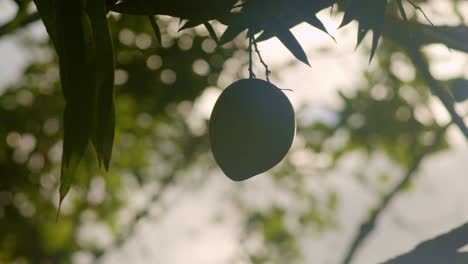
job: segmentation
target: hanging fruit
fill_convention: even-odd
[[[252,78],[239,80],[228,86],[218,99],[212,112],[209,127],[209,136],[213,155],[216,161],[226,176],[235,181],[242,181],[264,172],[278,164],[285,156],[292,144],[295,133],[295,115],[292,105],[281,89],[267,81]]]

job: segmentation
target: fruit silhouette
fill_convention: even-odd
[[[269,82],[257,79],[244,79],[235,82],[227,87],[219,97],[212,111],[209,127],[209,135],[212,152],[216,161],[226,176],[235,181],[243,181],[272,168],[282,160],[291,146],[295,133],[295,116],[293,108],[288,99],[281,90]]]

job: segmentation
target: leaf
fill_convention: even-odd
[[[280,40],[283,44],[297,59],[310,66],[305,52],[300,44],[295,37],[290,31],[287,27],[283,27],[279,25],[275,27],[269,27],[266,31],[275,36]]]
[[[195,27],[200,25],[204,23],[203,21],[193,20],[189,20],[177,31],[181,31],[186,29]]]
[[[315,27],[316,28],[324,32],[328,35],[336,42],[335,38],[329,33],[321,21],[315,15],[313,16],[307,17],[305,18],[305,22],[309,23],[310,25]]]
[[[114,85],[114,56],[111,36],[106,16],[106,6],[104,1],[88,0],[87,8],[87,12],[90,18],[94,39],[95,50],[96,54],[95,61],[96,66],[95,89],[96,96],[95,107],[95,119],[94,130],[92,139],[97,155],[99,165],[103,165],[108,171],[111,158],[115,129]]]
[[[72,0],[68,1],[57,1],[56,33],[57,35],[57,50],[59,57],[59,64],[63,95],[65,99],[64,122],[64,138],[62,158],[62,170],[60,190],[60,204],[68,192],[74,177],[78,165],[84,154],[93,133],[94,123],[96,95],[95,88],[96,79],[95,77],[96,69],[94,61],[95,55],[93,33],[90,19],[85,12],[83,0]]]
[[[228,22],[228,26],[224,33],[222,35],[219,42],[220,45],[223,45],[231,41],[248,28],[248,22],[244,19],[247,19],[245,15],[238,13],[240,14],[232,14],[229,18],[227,22]]]
[[[204,22],[206,23],[203,23],[210,35],[213,40],[219,45],[219,41],[216,33],[213,27],[208,22]]]
[[[55,46],[57,49],[57,30],[56,23],[57,5],[56,0],[34,0],[34,2],[42,20],[46,28],[46,30]]]
[[[438,236],[430,240],[425,241],[420,244],[410,252],[388,261],[384,264],[417,264],[415,263],[434,264],[446,263],[455,264],[464,264],[468,263],[468,253],[464,252],[459,252],[459,249],[468,244],[468,224],[465,224],[447,233]]]
[[[385,13],[387,5],[387,0],[351,0],[350,4],[346,10],[340,28],[345,26],[354,20],[358,20],[359,25],[357,47],[361,43],[368,31],[373,31],[373,35],[371,52],[369,62],[371,61],[375,54],[381,36],[384,23]]]
[[[467,100],[468,100],[468,80],[460,78],[450,81],[449,87],[450,91],[454,98],[456,102],[463,102]]]
[[[401,15],[404,21],[408,21],[408,18],[402,2],[402,0],[398,0],[396,1]]]
[[[238,0],[209,0],[187,1],[167,1],[129,0],[122,0],[113,5],[110,6],[110,10],[121,13],[136,15],[166,15],[183,19],[202,21],[208,21],[216,18],[219,16],[229,13],[232,8],[237,1]]]
[[[155,34],[156,39],[159,45],[161,46],[162,44],[162,36],[161,31],[153,15],[148,16],[150,23]]]

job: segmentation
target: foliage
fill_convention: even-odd
[[[301,61],[308,62],[306,54],[289,29],[304,21],[322,30],[326,29],[316,17],[317,12],[334,5],[335,1],[278,1],[247,1],[232,11],[233,1],[215,1],[217,8],[207,8],[213,1],[194,6],[200,12],[178,13],[188,9],[177,7],[178,3],[191,1],[173,1],[175,6],[157,6],[141,16],[107,15],[111,37],[96,33],[104,30],[102,16],[93,16],[90,5],[81,10],[82,21],[73,21],[74,16],[55,18],[55,8],[63,8],[68,12],[76,12],[65,5],[54,5],[52,0],[35,2],[59,56],[60,68],[53,56],[35,62],[28,66],[21,81],[9,88],[0,97],[0,139],[0,163],[1,180],[0,191],[1,212],[4,216],[0,220],[0,262],[69,262],[76,252],[89,252],[98,259],[108,248],[122,244],[133,233],[120,225],[115,216],[126,200],[122,194],[131,181],[141,188],[147,184],[156,182],[159,187],[151,200],[156,203],[164,193],[165,186],[186,184],[193,188],[193,179],[184,179],[180,174],[189,166],[200,166],[209,172],[212,165],[208,152],[206,130],[194,131],[187,119],[187,110],[207,86],[216,86],[225,61],[241,49],[243,40],[234,38],[248,29],[258,42],[275,36]],[[299,206],[292,208],[273,202],[271,208],[265,210],[249,207],[249,201],[241,202],[244,239],[248,241],[260,237],[264,243],[246,253],[252,263],[291,263],[302,258],[297,238],[305,234],[318,235],[325,230],[336,228],[335,213],[340,199],[333,189],[327,189],[321,195],[306,187],[311,174],[334,168],[342,158],[356,150],[365,150],[369,157],[381,151],[408,171],[417,170],[420,153],[430,154],[448,147],[444,140],[434,146],[431,140],[442,127],[434,118],[421,122],[415,115],[416,109],[429,109],[430,91],[425,86],[451,86],[459,101],[463,101],[464,79],[438,81],[428,76],[417,52],[423,46],[434,43],[442,43],[453,49],[466,51],[465,26],[429,26],[418,21],[414,13],[402,13],[400,1],[389,1],[383,12],[384,0],[374,4],[382,10],[367,17],[369,10],[360,8],[368,1],[339,1],[337,10],[345,12],[344,24],[350,20],[359,21],[358,44],[367,31],[374,31],[374,39],[369,49],[372,57],[381,34],[391,40],[383,42],[373,61],[375,67],[369,69],[356,94],[341,94],[343,108],[334,110],[338,123],[299,120],[297,144],[284,162],[272,172],[272,185],[293,198]],[[64,144],[64,155],[77,155],[81,161],[79,168],[67,176],[67,162],[62,182],[73,181],[74,186],[63,206],[61,219],[55,223],[53,213],[57,208],[55,192],[57,184],[54,176],[60,172],[61,127],[64,129],[64,142],[70,137],[79,140]],[[76,240],[80,225],[87,221],[102,223],[111,230],[114,243],[111,247]],[[111,57],[96,50],[109,50],[111,39],[114,50],[116,76],[115,95],[115,145],[111,144],[112,135],[111,122],[99,122],[95,120],[112,121],[112,104],[109,81],[115,74],[110,72]],[[422,68],[413,80],[403,80],[391,70],[393,63],[401,62]],[[156,20],[157,26],[146,16],[159,14],[175,16],[187,20],[179,37],[175,39],[169,25],[179,22],[160,17]],[[224,23],[227,27],[219,41],[226,47],[214,50],[213,30],[200,31],[196,25],[210,26]],[[108,2],[107,9],[130,13],[131,5],[142,1]],[[298,163],[294,157],[305,152],[313,161],[320,156],[329,162]],[[8,26],[12,30],[30,19],[22,10]],[[106,175],[96,167],[94,160],[106,166],[109,161],[111,145],[113,150],[112,168]],[[200,75],[192,70],[196,61],[208,62],[210,71]],[[92,198],[92,190],[101,184],[105,186],[105,198]],[[61,24],[63,32],[58,33],[56,19],[73,20],[69,22],[75,34]],[[86,69],[64,77],[69,69],[78,65]],[[389,203],[394,195],[379,192],[385,203]],[[51,51],[48,43],[42,43],[39,48],[43,54]],[[134,224],[148,213],[144,209],[136,214]],[[375,220],[360,230],[373,231]],[[30,1],[16,1],[24,11]],[[378,208],[372,208],[373,220],[380,216]],[[66,120],[69,115],[77,117],[67,127]],[[67,79],[69,89],[79,95],[67,96]],[[417,96],[415,101],[408,97],[408,89]],[[91,69],[103,67],[100,77]],[[69,186],[62,184],[62,199]],[[454,108],[454,101],[449,96],[448,107]],[[291,226],[287,219],[294,219],[297,225]],[[357,245],[367,236],[361,233]],[[343,145],[333,144],[344,137]],[[236,195],[243,197],[242,186]],[[66,103],[61,100],[60,87]],[[307,108],[298,113],[305,116]],[[94,151],[88,147],[88,143],[92,143]],[[65,121],[60,118],[65,110]],[[404,24],[408,31],[400,30]],[[402,21],[396,17],[404,14]],[[107,129],[97,129],[98,124]],[[106,132],[100,135],[96,131]]]
[[[308,59],[303,49],[289,29],[293,25],[304,21],[326,32],[325,26],[316,17],[317,12],[337,4],[346,11],[341,26],[345,26],[355,19],[359,24],[357,43],[361,43],[368,31],[374,32],[370,59],[374,56],[381,35],[384,29],[385,13],[392,13],[387,8],[387,0],[360,0],[338,1],[334,0],[312,1],[269,1],[267,5],[262,1],[242,1],[238,6],[234,0],[217,1],[207,0],[202,2],[180,1],[107,1],[89,1],[75,0],[71,3],[54,0],[35,0],[36,5],[56,48],[59,58],[62,87],[66,103],[64,113],[64,142],[60,196],[62,202],[72,183],[76,169],[85,152],[88,142],[92,143],[96,152],[98,163],[108,169],[111,156],[114,133],[113,76],[113,61],[111,39],[105,19],[107,10],[128,14],[146,15],[150,17],[151,24],[159,38],[160,29],[152,16],[157,15],[167,15],[188,20],[180,30],[204,24],[212,37],[218,42],[216,34],[209,21],[216,20],[228,26],[221,38],[221,43],[229,42],[247,28],[250,36],[260,32],[259,40],[276,37],[287,47],[298,60],[308,64]],[[468,130],[454,109],[449,97],[440,92],[439,95],[457,123],[468,137]],[[398,0],[396,5],[404,20],[408,20],[402,1]],[[409,1],[414,7],[419,8],[413,2]],[[238,7],[239,11],[230,12]],[[412,27],[415,32],[418,27]]]

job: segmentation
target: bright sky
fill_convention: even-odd
[[[240,250],[238,243],[238,216],[234,207],[226,198],[226,193],[232,192],[238,183],[233,183],[220,174],[216,172],[203,188],[190,191],[173,189],[164,200],[170,204],[170,209],[159,215],[160,208],[154,207],[155,219],[142,220],[138,225],[136,234],[122,248],[113,251],[105,257],[104,263],[215,264],[225,263]],[[453,150],[435,155],[425,161],[411,191],[400,195],[384,214],[375,231],[359,253],[354,263],[365,264],[374,264],[409,250],[420,241],[446,231],[468,221],[468,198],[466,194],[468,163],[468,148],[458,130],[454,126],[449,132],[451,141],[455,143]],[[280,73],[280,78],[272,80],[280,87],[295,90],[287,94],[296,108],[305,103],[322,107],[337,107],[337,89],[347,92],[352,92],[364,69],[373,66],[367,64],[368,55],[359,50],[354,51],[356,27],[350,26],[335,33],[339,21],[330,19],[326,14],[322,14],[323,20],[337,40],[337,45],[325,34],[306,26],[300,26],[293,31],[306,48],[312,66],[299,65],[283,70],[277,69],[293,57],[277,40],[270,40],[259,45],[265,60],[269,63],[272,70]],[[334,187],[340,194],[339,222],[341,229],[318,237],[304,238],[306,263],[336,264],[342,257],[359,223],[363,221],[369,207],[377,202],[376,197],[348,174],[362,166],[360,153],[345,158],[334,171],[327,175],[325,185]],[[2,38],[0,44],[0,89],[17,78],[26,59],[12,38]],[[432,46],[427,49],[435,59],[431,68],[436,76],[445,78],[461,72],[467,73],[468,57],[456,52],[451,52],[439,46]],[[260,195],[252,203],[277,199],[277,193],[269,185],[267,177],[258,176],[244,184],[247,189]],[[366,174],[370,177],[380,171],[390,171],[396,180],[404,173],[382,155],[378,155],[367,164]],[[103,244],[110,243],[101,225],[91,224],[84,227],[80,239],[84,241],[96,241]],[[219,92],[209,89],[196,105],[196,115],[208,116]],[[129,196],[132,208],[141,206],[150,191],[137,190]],[[448,118],[444,109],[434,99],[434,108],[442,123]],[[90,260],[85,253],[78,253],[75,259],[77,263],[86,263]],[[4,19],[1,15],[8,13],[5,1],[0,1],[0,22]],[[225,215],[223,223],[212,224],[218,214]],[[435,1],[440,12],[446,8],[441,1]],[[318,53],[319,48],[328,48],[328,53]],[[441,13],[433,14],[427,10],[432,17],[440,17]]]

